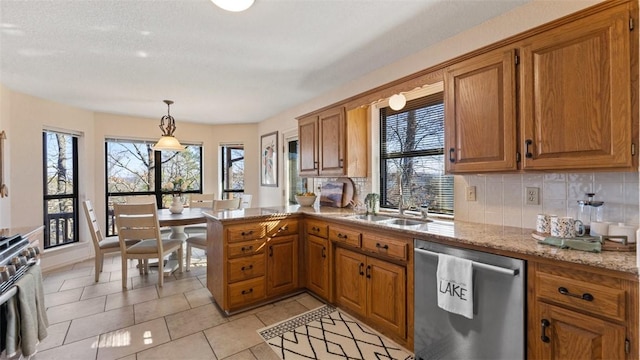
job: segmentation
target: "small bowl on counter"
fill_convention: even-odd
[[[317,196],[315,195],[295,195],[295,199],[297,203],[301,206],[313,206],[316,200]]]

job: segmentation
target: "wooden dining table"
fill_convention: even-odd
[[[202,211],[206,209],[200,208],[190,208],[186,207],[181,213],[177,214],[172,213],[167,209],[158,209],[158,219],[160,227],[170,227],[171,229],[170,239],[176,239],[185,240],[187,239],[187,235],[184,230],[185,226],[189,225],[206,223],[206,219]]]
[[[157,213],[159,225],[162,227],[168,227],[172,230],[168,238],[173,239],[187,240],[187,235],[184,230],[187,225],[206,223],[206,219],[202,211],[206,209],[200,208],[190,208],[186,207],[181,213],[177,214],[172,213],[167,209],[158,209]],[[165,259],[164,272],[165,276],[169,275],[179,267],[177,256],[173,252],[166,261]]]

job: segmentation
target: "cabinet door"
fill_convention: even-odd
[[[272,238],[267,244],[267,295],[270,296],[277,294],[284,293],[298,288],[298,245],[297,236],[288,236]]]
[[[366,280],[365,276],[366,256],[341,248],[336,248],[334,261],[335,263],[335,291],[336,301],[338,305],[346,308],[362,316],[366,316]]]
[[[318,120],[316,115],[311,117],[302,119],[299,120],[298,134],[299,138],[299,165],[300,167],[299,172],[300,176],[314,176],[318,175]]]
[[[329,273],[328,240],[311,235],[308,235],[308,239],[307,244],[308,248],[307,259],[307,287],[316,294],[326,300],[329,298]]]
[[[339,176],[344,174],[345,135],[345,119],[344,108],[340,107],[321,113],[319,117],[319,130],[320,134],[319,141],[319,157],[320,165],[319,174],[325,176]]]
[[[537,343],[539,357],[545,359],[625,359],[625,327],[545,303],[539,303],[541,333]],[[542,340],[542,328],[547,341]],[[541,324],[546,320],[546,326]]]
[[[564,169],[619,168],[632,166],[632,135],[630,45],[629,14],[626,4],[593,15],[532,37],[524,42],[521,53],[521,138],[524,148],[523,169]]]
[[[406,282],[405,267],[397,265],[373,258],[368,257],[366,269],[367,287],[367,318],[380,326],[390,330],[402,338],[406,338]]]
[[[445,154],[446,171],[450,173],[479,172],[513,170],[517,169],[516,156],[516,125],[515,50],[511,49],[490,52],[451,66],[447,70],[445,76]]]

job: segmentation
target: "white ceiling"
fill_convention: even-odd
[[[431,45],[520,5],[529,0],[468,1],[456,0],[257,0],[253,7],[243,13],[231,13],[218,8],[207,0],[46,0],[0,0],[0,83],[15,91],[94,111],[157,118],[167,113],[162,99],[175,100],[171,112],[177,120],[215,124],[252,123],[261,121]]]

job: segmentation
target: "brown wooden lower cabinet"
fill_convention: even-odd
[[[625,339],[626,327],[553,305],[542,303],[539,307],[541,346],[541,358],[548,359],[625,359]]]
[[[329,266],[329,240],[312,235],[307,235],[307,266],[306,270],[307,278],[307,288],[325,300],[329,300],[330,293],[329,290],[330,279]]]
[[[381,329],[386,330],[403,339],[406,338],[406,267],[395,264],[371,257],[343,248],[336,248],[335,257],[336,304],[366,318]]]
[[[528,270],[529,301],[528,306],[528,358],[536,359],[638,359],[638,282],[602,273],[596,269],[577,269],[573,266],[529,261]]]
[[[273,296],[293,291],[298,287],[298,235],[292,235],[290,236],[278,237],[274,238],[267,242],[267,296]]]

